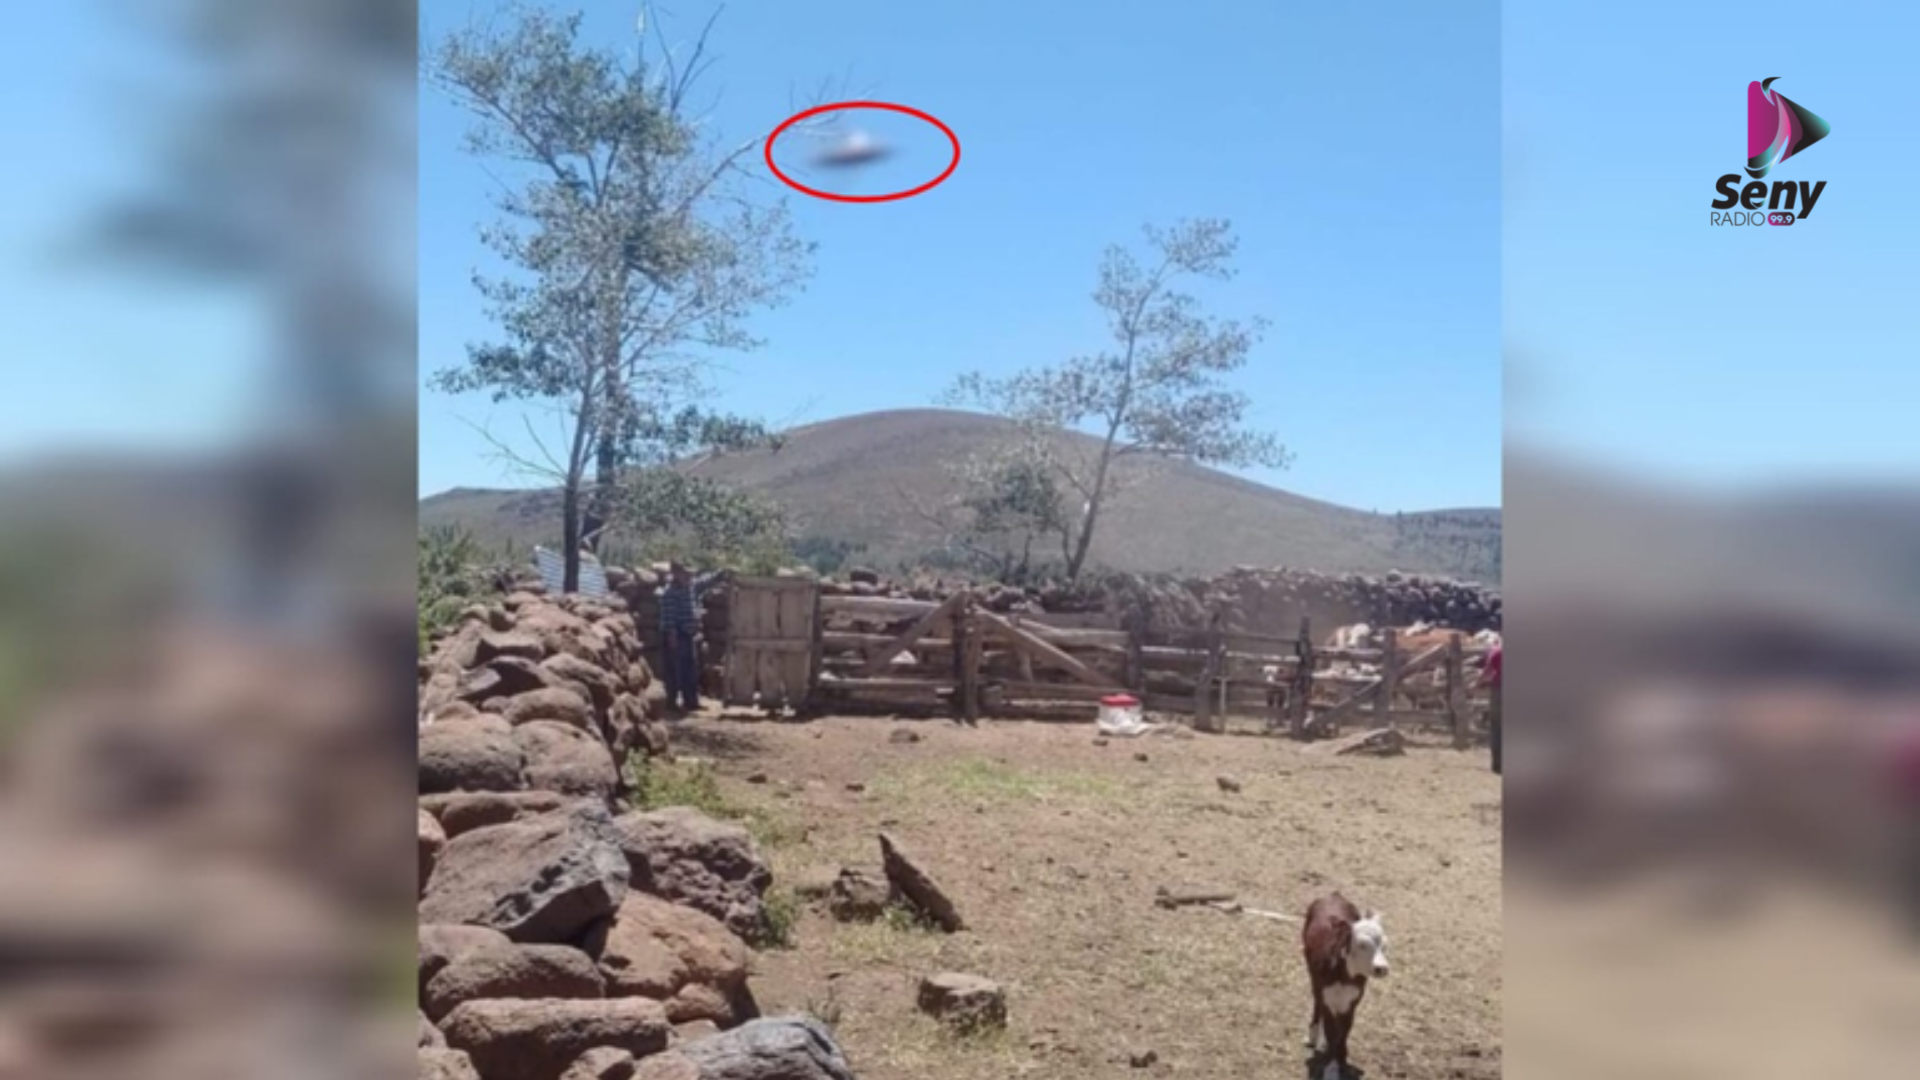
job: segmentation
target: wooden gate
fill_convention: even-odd
[[[806,705],[819,667],[819,589],[817,583],[800,579],[778,578],[734,578],[731,588],[723,699],[727,705],[802,708]]]

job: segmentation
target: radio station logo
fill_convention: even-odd
[[[1808,217],[1823,192],[1826,181],[1762,180],[1772,169],[1797,156],[1828,135],[1832,129],[1826,121],[1771,87],[1778,77],[1749,83],[1747,95],[1747,150],[1746,175],[1753,179],[1743,184],[1739,171],[1717,178],[1710,224],[1717,226],[1791,225]]]

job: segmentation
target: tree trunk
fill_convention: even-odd
[[[596,478],[594,491],[586,503],[577,546],[582,544],[598,556],[611,512],[617,481],[617,450],[612,433],[603,432],[597,441],[596,454]]]
[[[563,593],[578,592],[579,582],[581,522],[580,491],[580,477],[569,476],[564,486],[562,511],[563,523],[562,553],[563,557]]]
[[[1067,577],[1070,584],[1078,582],[1088,553],[1100,512],[1100,501],[1097,497],[1089,502],[1089,506],[1068,561]],[[1101,474],[1105,471],[1103,463]]]

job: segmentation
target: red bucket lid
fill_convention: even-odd
[[[1112,707],[1133,707],[1139,704],[1138,700],[1130,695],[1120,694],[1103,697],[1100,701],[1100,705]]]

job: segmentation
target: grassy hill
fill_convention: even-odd
[[[1370,513],[1307,498],[1191,464],[1126,460],[1119,467],[1123,492],[1112,506],[1093,548],[1095,562],[1120,570],[1212,573],[1237,565],[1285,565],[1333,572],[1402,570],[1498,581],[1501,512],[1497,509],[1461,509],[1401,515]],[[790,512],[798,537],[867,546],[860,560],[886,568],[921,559],[942,545],[942,530],[916,509],[937,505],[953,490],[947,468],[1006,434],[1006,421],[973,413],[926,409],[867,413],[793,429],[779,450],[736,455],[701,464],[700,473],[773,497]],[[459,523],[485,542],[553,543],[559,534],[559,492],[457,489],[422,500],[421,524]],[[1061,433],[1063,450],[1086,452],[1095,442],[1085,435]]]

